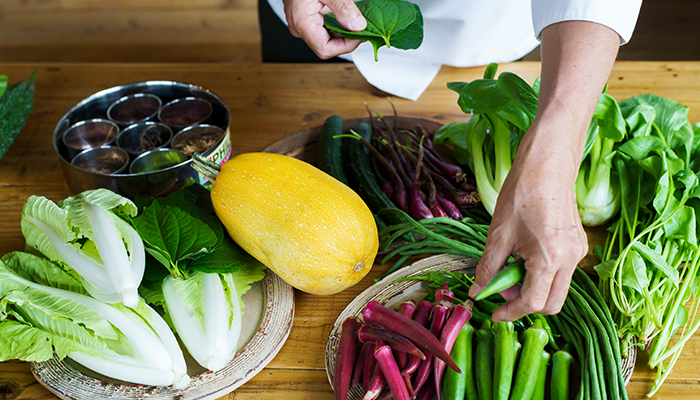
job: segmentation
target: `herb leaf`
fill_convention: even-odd
[[[419,6],[403,0],[362,0],[355,3],[367,22],[366,28],[361,31],[349,31],[339,23],[333,13],[325,14],[324,19],[325,26],[329,31],[339,33],[345,38],[353,40],[366,40],[372,42],[376,62],[378,58],[378,49],[383,46],[394,47],[405,50],[418,48],[422,44],[423,34],[423,21]]]
[[[188,213],[177,207],[161,205],[158,200],[154,200],[151,205],[145,208],[143,213],[133,219],[134,227],[147,245],[147,250],[152,256],[165,265],[174,276],[179,276],[186,271],[180,270],[180,263],[184,260],[198,257],[209,252],[218,242],[217,236],[208,225],[192,216]]]

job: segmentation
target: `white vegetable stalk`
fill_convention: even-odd
[[[97,250],[101,262],[80,249],[73,241],[78,237],[70,230],[77,228],[72,224],[77,221],[71,217],[71,212],[59,207],[47,199],[33,196],[27,200],[23,214],[22,230],[28,240],[28,245],[35,246],[49,258],[66,264],[78,273],[85,288],[93,297],[108,303],[122,303],[130,308],[136,306],[139,301],[137,289],[143,277],[145,266],[145,251],[143,243],[137,232],[128,224],[120,220],[110,212],[92,203],[85,198],[74,208],[81,208],[73,214],[83,213],[80,219],[83,227],[77,227],[81,236],[86,234],[83,230],[86,224],[91,234],[89,238]],[[111,196],[121,197],[110,192]],[[37,228],[41,233],[36,232]]]
[[[178,334],[193,358],[202,366],[213,371],[217,371],[225,367],[234,357],[237,351],[237,346],[241,330],[241,312],[232,274],[201,273],[201,276],[192,276],[188,279],[202,279],[202,292],[193,295],[188,293],[188,297],[199,298],[200,304],[194,305],[182,297],[183,290],[178,291],[175,285],[186,285],[185,281],[180,278],[167,277],[162,286],[167,311]],[[230,291],[227,295],[222,283],[224,278]],[[201,307],[201,319],[197,319],[198,311],[195,306]]]
[[[186,372],[186,366],[183,354],[177,346],[177,341],[165,322],[152,308],[144,304],[150,312],[150,326],[147,326],[145,320],[141,323],[135,320],[114,307],[92,298],[81,294],[37,284],[15,276],[15,280],[27,286],[68,299],[91,308],[102,316],[126,336],[135,354],[131,355],[105,355],[99,356],[73,351],[68,353],[68,357],[90,369],[103,375],[117,379],[139,384],[163,386],[173,385],[177,388],[183,388],[189,383],[190,379]]]

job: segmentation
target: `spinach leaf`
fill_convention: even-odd
[[[422,44],[423,34],[423,21],[419,6],[403,0],[363,0],[355,3],[367,22],[366,28],[361,31],[349,31],[339,23],[333,13],[325,14],[324,19],[325,26],[329,31],[339,33],[345,38],[355,40],[366,40],[373,44],[375,61],[378,61],[378,49],[383,46],[394,47],[404,50],[416,49]]]

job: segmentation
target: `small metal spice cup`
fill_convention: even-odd
[[[188,157],[176,150],[165,148],[161,148],[149,151],[142,154],[133,161],[129,170],[131,174],[137,174],[146,173],[164,170],[175,166],[186,161]]]
[[[112,144],[116,138],[119,132],[119,127],[113,122],[103,119],[90,119],[75,123],[63,133],[62,140],[67,149],[71,159],[81,152],[86,149],[108,145]]]
[[[119,134],[116,141],[118,146],[124,149],[131,155],[133,159],[143,153],[158,148],[166,147],[171,141],[173,134],[172,129],[166,125],[158,122],[147,121],[134,124],[129,126]]]
[[[185,127],[206,122],[211,115],[213,110],[212,104],[208,101],[197,97],[186,97],[174,100],[164,105],[158,113],[158,118],[162,123],[166,124],[174,129],[178,130]]]
[[[72,159],[71,164],[76,167],[88,172],[107,175],[114,174],[120,174],[124,172],[129,162],[129,156],[124,149],[113,146],[101,146],[84,150]]]
[[[107,117],[122,127],[128,126],[134,123],[150,120],[155,118],[159,111],[162,105],[161,97],[148,93],[138,93],[122,97],[110,105],[107,110]]]
[[[225,134],[224,130],[217,126],[211,125],[195,125],[183,129],[173,137],[170,147],[181,152],[186,155],[191,157],[195,152],[204,153],[215,145]]]

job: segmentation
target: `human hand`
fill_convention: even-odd
[[[325,29],[323,16],[332,11],[339,23],[349,30],[354,31],[360,31],[366,28],[366,21],[352,0],[284,0],[284,9],[289,28],[292,35],[303,39],[319,58],[326,59],[353,51],[360,44],[360,40],[350,40],[331,34]]]
[[[477,267],[475,283],[469,291],[472,298],[502,269],[511,253],[526,260],[525,267],[527,271],[522,287],[514,286],[501,293],[508,302],[493,313],[493,321],[515,320],[531,313],[555,314],[559,312],[566,298],[573,273],[577,264],[587,254],[587,240],[577,210],[574,187],[579,163],[571,146],[565,143],[548,142],[544,139],[550,137],[549,132],[541,132],[558,124],[539,124],[535,121],[522,141],[511,169],[500,192],[488,234],[483,255]]]

